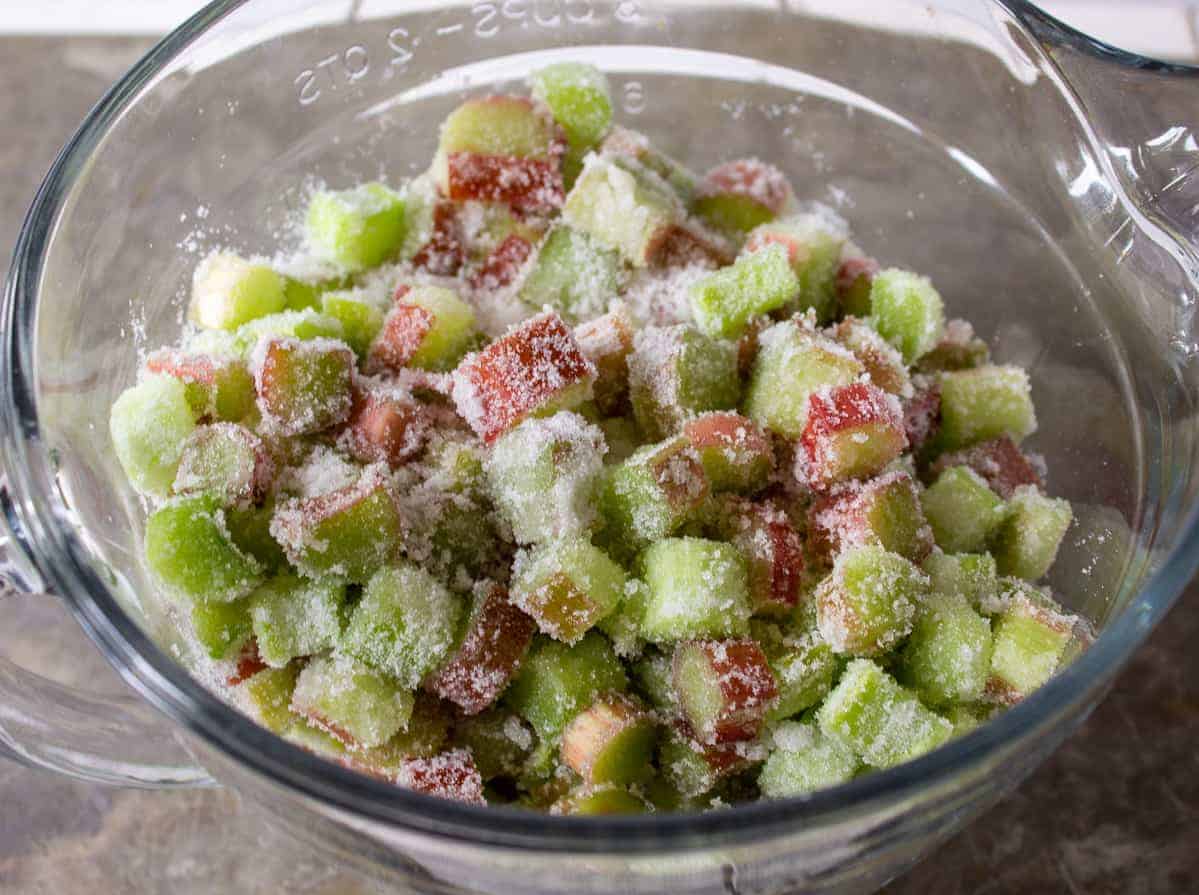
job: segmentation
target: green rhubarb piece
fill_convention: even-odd
[[[383,325],[384,313],[376,305],[355,296],[353,292],[343,291],[329,291],[320,298],[320,306],[322,313],[341,322],[343,338],[359,358],[364,358]]]
[[[892,268],[879,272],[873,279],[870,293],[871,319],[878,332],[901,352],[906,363],[911,364],[936,346],[945,329],[943,300],[927,278],[905,271]]]
[[[531,308],[540,309],[548,305],[568,321],[575,322],[593,317],[603,312],[609,301],[615,297],[621,282],[622,267],[620,258],[615,252],[605,248],[589,235],[565,226],[558,226],[551,229],[539,246],[518,293],[520,299]]]
[[[264,466],[270,462],[264,456],[266,449],[261,440],[249,430],[237,424],[222,423],[196,427],[190,434],[184,447],[172,490],[179,494],[209,494],[224,505],[251,503],[265,488]]]
[[[348,745],[370,748],[381,746],[406,727],[412,715],[414,703],[413,695],[385,676],[345,656],[331,656],[314,659],[300,673],[292,699],[292,709]]]
[[[678,713],[678,706],[673,677],[673,667],[671,655],[660,652],[654,647],[644,653],[631,667],[633,685],[637,693],[644,697],[663,719],[675,717]]]
[[[850,662],[837,685],[817,712],[817,721],[823,733],[842,742],[867,764],[875,768],[888,768],[917,757],[944,743],[952,734],[952,724],[922,704],[914,694],[902,687],[875,663],[865,659],[856,659]]]
[[[715,747],[699,744],[674,727],[669,727],[659,744],[658,765],[662,777],[673,792],[673,797],[669,801],[678,807],[683,807],[687,801],[701,796],[710,791],[731,774],[745,767],[748,761],[730,747]]]
[[[733,265],[710,274],[692,285],[689,293],[693,316],[699,328],[708,336],[732,339],[740,338],[751,319],[786,306],[800,293],[800,283],[788,261],[786,249],[778,245],[770,245],[762,249],[739,257]]]
[[[988,713],[984,706],[958,704],[947,707],[941,714],[953,725],[953,737],[957,738],[970,732],[982,725],[988,718]]]
[[[416,687],[427,674],[444,661],[454,645],[458,623],[463,613],[463,601],[429,574],[415,565],[405,563],[382,568],[369,580],[341,638],[340,650],[393,677],[406,687]]]
[[[836,306],[836,278],[842,252],[848,233],[846,223],[833,213],[825,211],[800,213],[761,225],[750,233],[747,244],[754,251],[765,245],[778,244],[785,248],[790,265],[799,282],[797,308],[801,311],[813,308],[819,321],[827,321],[832,317]]]
[[[925,559],[921,569],[930,577],[930,590],[934,593],[963,597],[976,611],[986,601],[998,592],[999,586],[997,567],[994,559],[989,553],[963,554],[952,555],[936,550]]]
[[[527,158],[539,158],[548,156],[554,136],[553,125],[539,113],[530,101],[522,97],[503,95],[492,95],[486,97],[468,100],[459,105],[442,124],[435,170],[445,162],[441,158],[451,153],[469,153],[482,155]]]
[[[569,183],[580,169],[583,156],[603,139],[611,124],[612,107],[607,80],[603,73],[593,66],[581,63],[565,62],[551,65],[534,72],[530,79],[533,97],[547,106],[567,137],[568,153],[564,164]]]
[[[339,277],[312,282],[285,275],[284,282],[285,310],[302,311],[320,308],[322,296],[329,292],[350,289],[352,285],[352,278],[348,276]]]
[[[542,748],[556,752],[563,732],[569,722],[601,693],[622,692],[627,688],[627,679],[622,665],[604,636],[596,632],[589,632],[577,644],[569,645],[543,637],[536,638],[517,675],[505,696],[506,704],[528,722],[537,734]]]
[[[239,356],[248,357],[263,337],[281,338],[292,338],[302,341],[308,341],[320,338],[343,339],[344,331],[341,321],[313,309],[305,310],[289,310],[257,319],[240,327],[234,335],[232,348]]]
[[[772,649],[763,644],[778,686],[778,696],[775,704],[768,709],[766,719],[768,724],[791,718],[820,703],[831,689],[842,666],[842,661],[828,644],[823,641],[816,631],[788,638],[777,648]]]
[[[906,637],[911,630],[917,605],[926,594],[928,583],[922,572],[908,560],[873,544],[844,550],[837,558],[832,572],[817,589],[818,622],[821,635],[837,653],[855,656],[875,656],[890,650]]]
[[[316,582],[290,575],[283,575],[265,582],[249,597],[249,611],[260,657],[270,667],[283,667],[293,659],[333,648],[337,643],[341,631],[342,611],[346,596],[345,585],[333,582]]]
[[[255,393],[253,379],[246,364],[238,357],[233,334],[222,331],[200,331],[203,336],[220,336],[226,344],[212,346],[212,353],[192,353],[195,349],[178,352],[169,349],[151,356],[147,366],[155,373],[174,377],[184,383],[188,401],[196,418],[233,422],[239,422],[253,412],[255,407]]]
[[[764,798],[775,799],[802,795],[848,781],[857,773],[860,764],[855,754],[840,739],[826,735],[813,721],[800,722],[783,722],[772,732],[773,747],[758,777],[758,786]]]
[[[486,472],[492,498],[511,526],[518,543],[540,543],[556,537],[578,536],[587,531],[595,520],[595,498],[603,467],[604,442],[602,433],[576,413],[560,412],[550,417],[527,419],[497,440],[486,462]]]
[[[990,489],[985,480],[969,467],[957,466],[944,470],[937,479],[921,496],[921,504],[938,546],[947,553],[971,553],[985,550],[989,539],[1004,519],[1005,509],[1003,501]]]
[[[197,639],[211,659],[220,660],[231,656],[243,647],[252,633],[248,600],[240,599],[229,602],[199,602],[193,605],[191,611],[191,620]]]
[[[566,199],[562,215],[564,222],[576,230],[587,233],[602,245],[621,254],[627,262],[635,267],[646,267],[650,262],[654,251],[681,216],[678,200],[664,185],[642,176],[610,159],[593,156],[585,161],[583,169]]]
[[[936,444],[944,451],[955,450],[1007,434],[1017,443],[1036,429],[1036,418],[1030,395],[1030,385],[1026,371],[1016,366],[983,366],[977,368],[944,373],[941,377],[941,422]]]
[[[957,595],[929,594],[920,608],[911,634],[901,653],[898,673],[901,680],[918,693],[925,703],[936,706],[977,700],[982,696],[990,671],[992,644],[990,621],[977,613],[962,596]]]
[[[350,765],[378,776],[394,779],[398,776],[405,763],[413,759],[428,759],[446,750],[450,732],[451,717],[449,713],[437,698],[425,693],[417,692],[415,696],[412,712],[405,726],[380,746],[354,749]]]
[[[774,466],[773,446],[754,422],[738,414],[730,412],[716,412],[701,415],[688,423],[682,431],[696,450],[713,491],[749,494],[759,491],[767,485]]]
[[[534,733],[515,713],[498,708],[494,708],[481,714],[467,717],[456,724],[454,730],[455,742],[470,750],[483,780],[491,780],[497,777],[516,777],[534,744]]]
[[[419,556],[429,570],[456,590],[468,592],[475,581],[493,571],[498,564],[506,563],[511,549],[500,537],[491,510],[474,495],[450,493],[438,496],[425,507],[426,514],[421,521],[420,532],[410,531],[405,546],[410,556]]]
[[[551,813],[565,815],[590,816],[599,816],[647,813],[648,807],[644,801],[626,789],[613,786],[601,786],[599,787],[583,787],[570,792],[551,807]]]
[[[240,684],[240,690],[245,696],[261,724],[272,732],[282,733],[293,725],[298,719],[292,712],[290,706],[300,669],[297,662],[282,668],[267,668],[256,673]]]
[[[1072,639],[1077,619],[1067,615],[1047,596],[1035,589],[1025,588],[1011,597],[1007,606],[993,618],[993,648],[987,698],[1005,705],[1017,702],[1044,684],[1059,666],[1063,655]]]
[[[760,348],[754,364],[743,404],[745,414],[760,425],[788,438],[799,438],[806,423],[809,396],[821,388],[850,385],[865,371],[862,365],[848,350],[803,328],[794,321],[783,321],[766,330],[760,338]]]
[[[609,470],[600,492],[600,509],[611,537],[626,548],[635,551],[676,531],[686,522],[694,518],[708,496],[709,485],[697,453],[686,437],[678,436],[664,442],[640,448],[627,460]]]
[[[717,638],[740,636],[747,634],[750,612],[746,561],[734,545],[692,537],[662,539],[653,544],[641,554],[639,562],[647,589],[641,634],[648,640],[656,643],[702,637]]]
[[[1034,581],[1044,576],[1052,565],[1073,518],[1071,506],[1067,500],[1048,497],[1040,493],[1035,486],[1028,485],[1019,487],[1007,503],[1007,513],[996,533],[992,547],[999,574]]]
[[[289,339],[274,339],[261,343],[255,351],[254,366],[259,406],[266,421],[284,435],[296,435],[314,433],[345,421],[350,414],[355,365],[354,356],[343,344],[334,342],[305,342]]]
[[[282,547],[271,534],[270,527],[275,507],[273,500],[268,500],[263,506],[231,507],[225,509],[225,521],[234,545],[243,553],[257,561],[266,573],[273,573],[287,564],[287,559]]]
[[[187,438],[195,428],[196,423],[184,383],[170,376],[153,375],[123,392],[114,403],[110,412],[110,431],[116,455],[132,486],[140,493],[164,497],[171,488]]]
[[[652,716],[624,696],[604,695],[573,718],[563,733],[562,760],[589,785],[627,785],[643,781],[652,773],[652,760],[657,738],[657,729]]]
[[[201,262],[194,274],[189,317],[192,322],[206,329],[234,330],[246,322],[283,310],[286,304],[284,278],[267,266],[253,263],[233,254],[224,252],[211,255]]]
[[[255,561],[238,550],[230,538],[223,511],[212,497],[198,496],[177,499],[163,505],[150,516],[146,523],[145,552],[147,565],[167,591],[191,601],[230,602],[248,594],[260,581],[260,567]]]
[[[920,358],[917,365],[917,371],[924,373],[933,373],[969,369],[983,366],[989,363],[990,357],[989,349],[985,341],[975,336],[973,328],[969,322],[959,319],[955,319],[947,322],[943,337],[934,348]]]
[[[416,306],[427,312],[429,327],[419,341],[419,345],[406,364],[420,369],[439,371],[452,370],[478,339],[475,311],[453,290],[442,286],[419,285],[413,287],[400,299],[399,304]]]
[[[400,195],[380,183],[375,182],[340,191],[321,191],[314,194],[308,208],[306,220],[308,242],[315,254],[348,272],[359,272],[376,266],[396,254],[404,239],[406,230],[404,201]]]
[[[601,148],[601,154],[636,163],[666,184],[684,207],[691,207],[700,181],[696,174],[652,145],[644,135],[616,125],[612,127]]]
[[[545,634],[566,643],[577,643],[589,629],[616,609],[622,600],[627,579],[624,571],[601,550],[584,538],[571,537],[551,541],[518,558],[511,587],[511,600],[537,621],[539,629]]]
[[[644,642],[641,636],[645,604],[646,590],[645,583],[637,579],[626,579],[617,608],[599,620],[597,626],[612,642],[615,652],[623,659],[629,659],[640,654],[644,646]]]
[[[738,373],[736,348],[733,343],[711,338],[685,324],[666,328],[648,327],[635,335],[634,348],[628,359],[630,397],[637,424],[646,436],[656,440],[674,434],[689,420],[706,411],[727,410],[736,406],[742,392]]]
[[[750,741],[756,737],[764,722],[766,713],[777,697],[777,684],[764,652],[757,642],[750,639],[683,641],[676,645],[672,659],[673,679],[681,713],[690,732],[703,743],[712,744]]]
[[[279,733],[288,741],[312,753],[342,762],[345,761],[347,749],[343,742],[324,729],[299,716],[293,716],[291,723]]]

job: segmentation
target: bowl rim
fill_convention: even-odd
[[[719,812],[595,818],[557,817],[502,807],[478,807],[425,796],[358,773],[301,749],[264,729],[204,687],[141,630],[89,564],[82,540],[61,522],[59,497],[41,493],[29,466],[38,431],[31,344],[43,258],[52,226],[92,151],[146,85],[217,22],[254,0],[216,0],[159,42],[104,95],[57,157],[36,195],[20,230],[0,312],[0,331],[7,334],[0,346],[0,403],[20,424],[5,427],[0,452],[31,549],[54,591],[66,598],[83,627],[125,680],[145,699],[245,770],[354,817],[469,844],[574,853],[638,853],[718,847],[817,826],[884,803],[893,804],[995,758],[1069,717],[1080,717],[1173,604],[1199,567],[1199,507],[1187,512],[1171,555],[1084,654],[1030,697],[987,724],[918,759],[803,797],[735,805]],[[1148,59],[1113,48],[1055,20],[1025,0],[990,0],[1031,31],[1048,27],[1075,47],[1121,64],[1170,72],[1195,72],[1199,69]]]

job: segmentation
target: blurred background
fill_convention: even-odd
[[[1199,892],[1199,776],[1193,773],[1199,730],[1199,650],[1199,612],[1175,612],[1141,651],[1088,724],[1015,794],[886,891],[890,895],[995,895],[999,893],[1142,894]],[[352,895],[384,891],[349,869],[313,863],[232,794],[218,790],[158,794],[102,788],[26,769],[0,758],[0,892],[4,895],[206,895],[210,893],[302,893],[306,895]],[[162,35],[205,4],[199,0],[0,0],[0,274],[4,274],[22,216],[53,157],[100,95]],[[1088,34],[1134,52],[1174,61],[1199,62],[1199,0],[1042,0],[1041,7]],[[55,600],[24,600],[5,606],[0,631],[0,654],[65,683],[86,683],[90,688],[123,687]],[[842,0],[845,9],[865,17],[884,13],[889,0]],[[344,0],[348,16],[365,0]],[[806,0],[778,0],[801,9]]]

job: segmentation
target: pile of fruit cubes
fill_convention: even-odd
[[[395,189],[376,182],[311,195],[299,250],[269,260],[216,251],[196,267],[188,323],[177,346],[155,351],[110,411],[113,447],[133,487],[148,499],[144,560],[221,690],[265,727],[306,748],[400,786],[470,803],[513,804],[562,814],[702,810],[741,801],[800,795],[918,757],[1029,695],[1087,642],[1086,626],[1040,586],[1072,521],[1069,503],[1045,494],[1043,464],[1019,446],[1037,427],[1025,370],[995,363],[966,321],[945,319],[942,299],[926,277],[878,264],[851,241],[846,223],[826,207],[798,201],[784,173],[757,159],[730,160],[699,177],[634,132],[613,125],[606,79],[590,66],[558,63],[531,76],[531,95],[468,99],[445,120],[430,171]]]

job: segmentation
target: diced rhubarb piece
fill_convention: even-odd
[[[842,667],[842,660],[815,630],[793,637],[785,637],[779,645],[773,648],[763,644],[778,686],[779,693],[774,705],[766,712],[766,723],[770,724],[790,718],[820,703],[832,688]]]
[[[243,599],[226,602],[197,602],[191,608],[191,619],[196,638],[210,658],[217,660],[228,658],[241,650],[251,638],[252,632],[248,601]]]
[[[593,66],[581,63],[565,62],[548,66],[533,73],[530,82],[534,99],[546,105],[566,136],[568,147],[564,162],[564,170],[567,184],[571,184],[581,169],[583,156],[601,141],[611,126],[612,108],[607,80],[603,73]]]
[[[470,750],[484,780],[488,781],[498,777],[516,778],[534,743],[534,732],[515,714],[501,708],[495,708],[478,715],[466,717],[454,725],[454,741]]]
[[[682,433],[696,450],[713,491],[730,491],[747,494],[756,492],[765,487],[773,470],[774,460],[773,448],[768,438],[752,420],[733,412],[711,412],[697,417],[685,424]]]
[[[640,655],[645,646],[641,633],[644,615],[647,590],[645,584],[637,578],[627,579],[619,602],[615,610],[607,615],[598,622],[597,627],[609,637],[618,656],[628,660]]]
[[[926,520],[913,478],[906,473],[894,470],[862,483],[846,483],[828,494],[818,497],[811,506],[808,516],[809,543],[814,553],[824,559],[832,559],[844,550],[861,545],[877,545],[917,563],[921,562],[933,547],[933,533]]]
[[[323,314],[340,322],[342,326],[343,338],[359,358],[365,358],[372,344],[382,328],[384,319],[384,312],[369,300],[348,290],[327,292],[322,296],[320,307]]]
[[[397,468],[415,457],[424,448],[430,429],[429,417],[422,404],[412,397],[406,390],[383,386],[356,389],[351,412],[344,435],[339,442],[353,458],[365,463],[385,462],[392,468]]]
[[[350,414],[356,361],[353,353],[342,343],[322,339],[303,342],[294,339],[270,338],[262,340],[255,350],[251,365],[255,380],[258,404],[265,423],[282,435],[299,435],[317,432],[344,422]]]
[[[890,268],[877,273],[872,282],[870,297],[871,319],[878,332],[900,351],[908,364],[914,363],[940,342],[945,326],[943,301],[928,279],[903,270]]]
[[[733,241],[725,235],[686,221],[672,226],[665,231],[653,246],[649,266],[669,270],[696,266],[716,270],[734,263],[737,248]]]
[[[378,569],[396,555],[400,545],[402,526],[398,508],[389,487],[384,467],[372,466],[364,471],[357,482],[331,492],[308,498],[286,500],[280,503],[271,524],[271,533],[284,548],[291,563],[305,575],[318,578],[329,576],[340,577],[354,583],[363,583]]]
[[[658,764],[662,774],[682,798],[688,799],[700,796],[710,791],[720,782],[749,766],[753,762],[744,743],[706,745],[696,741],[684,727],[671,728],[659,747]]]
[[[747,564],[740,551],[731,544],[688,537],[657,540],[640,556],[639,563],[647,589],[642,627],[643,636],[651,642],[658,643],[695,638],[720,638],[744,636],[747,632],[750,613]]]
[[[764,798],[775,799],[804,795],[820,789],[847,782],[857,773],[860,763],[855,754],[841,740],[824,734],[813,721],[781,723],[772,733],[773,747],[758,777],[758,786]]]
[[[411,715],[405,727],[393,735],[382,745],[347,752],[341,759],[342,763],[351,768],[391,782],[395,782],[403,762],[418,758],[431,758],[444,750],[448,741],[452,719],[448,708],[438,698],[426,693],[416,693]]]
[[[551,541],[525,554],[519,555],[514,569],[511,598],[514,603],[535,619],[541,632],[565,643],[577,643],[590,628],[618,608],[627,582],[625,572],[602,551],[583,538],[575,537]]]
[[[505,702],[531,725],[538,736],[540,747],[556,754],[562,733],[572,719],[601,693],[622,692],[627,689],[627,679],[621,662],[614,654],[608,641],[599,632],[590,632],[573,647],[549,638],[537,638],[506,695]]]
[[[178,494],[210,494],[225,506],[245,506],[260,503],[273,482],[275,469],[273,460],[264,442],[249,429],[235,423],[214,423],[195,428],[184,445],[173,488]]]
[[[684,641],[675,648],[673,659],[673,679],[681,710],[692,732],[701,743],[713,745],[754,739],[760,730],[767,712],[778,695],[777,683],[764,653],[755,640]]]
[[[563,220],[574,229],[589,234],[601,245],[616,251],[633,267],[645,267],[649,265],[659,247],[682,217],[681,203],[663,182],[636,169],[635,165],[621,165],[618,160],[591,155],[585,159],[583,169],[566,199],[563,209]]]
[[[987,485],[986,481],[969,467],[957,466],[943,471],[937,479],[921,496],[921,502],[938,546],[947,553],[971,553],[985,550],[990,539],[1004,520],[1006,511],[1003,502]]]
[[[283,310],[285,306],[284,279],[268,266],[250,262],[232,253],[220,252],[208,256],[196,268],[193,279],[189,318],[199,326],[208,329],[232,330],[251,320]]]
[[[800,282],[788,262],[786,250],[782,246],[768,245],[759,250],[741,256],[733,265],[714,272],[692,284],[689,291],[692,312],[697,325],[706,335],[734,340],[743,334],[751,318],[764,315],[792,303],[800,293]]]
[[[477,579],[502,577],[511,561],[510,538],[501,540],[492,508],[474,493],[439,492],[435,490],[422,490],[413,515],[404,531],[404,548],[408,556],[418,561],[455,590],[468,593]]]
[[[465,262],[466,252],[460,232],[457,217],[458,206],[453,202],[441,200],[433,203],[427,241],[422,244],[410,260],[414,268],[438,276],[455,276]]]
[[[478,588],[460,638],[445,662],[424,681],[424,688],[455,704],[467,715],[475,715],[494,703],[516,673],[536,630],[536,622],[508,600],[506,589],[487,582]]]
[[[549,417],[528,419],[499,438],[495,443],[485,465],[492,498],[511,526],[517,542],[524,544],[539,543],[555,538],[581,535],[591,528],[596,516],[595,497],[603,467],[604,441],[600,430],[575,413],[561,412]]]
[[[628,358],[633,349],[635,327],[627,307],[621,302],[615,302],[608,313],[594,318],[575,327],[574,336],[582,352],[596,367],[597,377],[593,387],[593,398],[600,412],[608,416],[619,416],[628,409],[628,393],[629,385]]]
[[[827,321],[836,314],[836,279],[840,257],[848,235],[848,226],[842,218],[828,208],[822,208],[789,216],[783,219],[763,224],[750,233],[745,246],[746,252],[756,252],[773,245],[780,245],[786,250],[789,263],[799,281],[800,286],[795,306],[800,310],[814,309],[818,320]]]
[[[836,271],[835,284],[835,292],[837,300],[843,314],[864,319],[869,316],[871,309],[870,294],[874,277],[880,272],[880,266],[875,259],[861,255],[850,255],[846,257],[843,252],[842,258]]]
[[[506,287],[516,280],[533,252],[533,245],[529,240],[518,234],[511,234],[506,237],[489,253],[484,261],[471,275],[469,282],[472,289],[490,292],[497,291]]]
[[[747,562],[750,604],[756,614],[781,615],[793,609],[799,599],[801,578],[804,570],[803,541],[785,512],[771,500],[751,501],[737,497],[727,499],[722,503],[718,528],[721,536],[740,549]]]
[[[1000,592],[997,568],[994,558],[989,553],[950,555],[935,549],[924,561],[921,569],[930,577],[930,592],[963,598],[974,608],[979,611],[985,602],[989,602]]]
[[[507,204],[520,213],[541,213],[561,207],[564,194],[560,157],[564,148],[554,123],[527,99],[513,96],[489,96],[466,101],[451,113],[442,126],[439,144],[432,169],[442,195],[452,200],[471,200]]]
[[[941,424],[936,445],[944,450],[954,450],[1006,435],[1018,443],[1037,429],[1036,418],[1030,395],[1030,384],[1026,371],[1016,366],[983,366],[977,368],[944,373],[941,377]]]
[[[353,273],[375,267],[399,252],[407,230],[404,199],[381,183],[371,182],[344,191],[320,191],[313,195],[307,211],[306,226],[308,245],[317,256],[334,264],[346,272]]]
[[[901,354],[874,329],[858,319],[850,317],[843,320],[833,328],[832,334],[836,341],[848,348],[862,364],[874,385],[903,399],[909,398],[913,393],[913,386]]]
[[[676,719],[678,715],[678,706],[674,688],[672,658],[671,653],[664,653],[655,647],[649,647],[630,668],[634,690],[655,710],[660,720]]]
[[[257,720],[265,727],[275,733],[283,733],[297,717],[289,709],[300,668],[298,662],[281,669],[264,668],[246,678],[237,686],[249,703]]]
[[[601,155],[637,163],[641,168],[659,178],[676,195],[683,206],[691,207],[699,182],[697,175],[653,146],[645,135],[614,125],[601,146]]]
[[[866,382],[818,390],[809,396],[807,416],[796,458],[796,477],[819,490],[848,479],[867,477],[876,473],[897,457],[907,446],[900,406],[895,397]]]
[[[1079,623],[1079,619],[1066,613],[1045,592],[1025,586],[1009,596],[1006,607],[993,618],[994,645],[990,672],[985,691],[986,701],[1003,705],[1015,704],[1045,683],[1057,669]]]
[[[634,349],[628,359],[630,397],[638,425],[650,439],[660,439],[676,433],[691,418],[706,411],[732,409],[737,405],[741,390],[735,347],[732,343],[711,338],[685,325],[669,327],[648,327],[637,332],[634,338]]]
[[[941,405],[941,394],[939,382],[926,380],[918,376],[914,382],[914,393],[902,402],[904,426],[910,449],[914,453],[921,451],[924,446],[934,439],[940,425]]]
[[[556,815],[598,816],[644,814],[649,810],[645,801],[628,790],[617,786],[604,785],[578,787],[562,797],[549,807],[549,813]]]
[[[949,722],[921,704],[916,696],[902,687],[875,663],[865,659],[856,659],[849,664],[841,679],[817,713],[818,724],[825,735],[841,741],[871,767],[887,768],[915,758],[939,746],[949,739],[953,728]]]
[[[943,335],[933,348],[922,356],[916,366],[921,372],[930,373],[969,369],[989,364],[990,356],[988,346],[982,339],[976,337],[972,325],[967,321],[960,319],[952,319],[946,323]]]
[[[1035,581],[1044,576],[1052,565],[1073,518],[1071,506],[1067,500],[1047,497],[1034,486],[1025,485],[1016,489],[1007,505],[1005,516],[994,537],[992,551],[1000,574]]]
[[[224,511],[216,500],[208,495],[175,499],[165,504],[148,517],[145,534],[145,555],[147,565],[166,591],[189,601],[230,602],[246,595],[260,582],[261,570],[257,562],[244,554],[233,544],[226,525]]]
[[[291,710],[352,749],[379,747],[407,725],[412,714],[414,700],[412,694],[376,671],[346,656],[333,656],[314,659],[308,663],[300,674],[291,700]]]
[[[693,209],[705,222],[720,230],[738,234],[744,234],[787,213],[795,202],[793,191],[785,175],[774,166],[753,158],[725,162],[707,172],[699,186]]]
[[[985,480],[990,488],[1003,499],[1009,499],[1020,486],[1042,487],[1042,482],[1034,465],[1007,435],[998,438],[976,444],[971,447],[941,455],[930,469],[930,474],[936,476],[946,469],[956,466],[965,466],[970,468]]]
[[[269,580],[254,591],[249,598],[249,610],[259,654],[269,667],[282,667],[293,659],[332,649],[336,645],[341,632],[342,612],[346,597],[345,585],[335,582],[317,582],[286,574]]]
[[[382,328],[370,349],[367,369],[374,371],[397,371],[407,366],[436,371],[450,370],[459,362],[477,336],[476,320],[473,308],[449,288],[426,285],[397,289],[396,303],[383,321]]]
[[[957,595],[930,594],[921,605],[911,634],[901,653],[898,671],[900,680],[917,692],[925,703],[935,706],[974,701],[982,697],[990,672],[992,655],[991,623],[972,608],[964,597]]]
[[[454,373],[453,397],[459,412],[479,436],[489,443],[530,415],[542,415],[558,409],[569,409],[588,399],[596,374],[596,368],[581,351],[570,330],[555,313],[543,313],[523,322],[479,352],[467,356]]]
[[[985,705],[977,704],[964,705],[955,703],[940,712],[953,726],[952,738],[963,736],[985,723],[994,709]]]
[[[282,547],[270,534],[270,525],[275,511],[275,501],[269,497],[261,506],[227,507],[225,511],[225,522],[232,541],[239,551],[257,561],[266,573],[272,573],[286,565],[287,559]]]
[[[656,726],[651,716],[628,697],[620,695],[603,695],[573,719],[564,730],[561,751],[563,761],[589,785],[628,785],[645,779],[652,771],[652,759],[656,741]]]
[[[847,349],[814,333],[792,319],[777,324],[763,332],[743,404],[745,414],[762,426],[790,439],[800,438],[807,420],[809,396],[820,388],[847,385],[856,381],[864,371],[864,367]]]
[[[676,531],[696,514],[709,494],[710,486],[698,454],[685,436],[678,436],[661,443],[642,447],[624,462],[610,469],[601,491],[600,506],[609,535],[627,548],[634,551]]]
[[[149,373],[167,375],[181,381],[186,388],[188,402],[198,420],[238,422],[254,410],[255,394],[253,378],[245,364],[239,359],[164,349],[153,354],[147,359],[146,368]]]
[[[129,481],[139,493],[165,496],[171,489],[187,440],[196,427],[196,419],[183,382],[170,376],[152,375],[122,393],[114,403],[110,412],[110,432],[116,455]]]
[[[551,229],[537,248],[535,258],[529,266],[519,289],[518,296],[525,304],[538,309],[548,306],[570,321],[586,320],[599,314],[616,295],[621,282],[622,272],[621,260],[615,252],[605,248],[589,235],[566,226],[556,226]]]
[[[242,357],[248,360],[256,347],[265,338],[286,338],[307,341],[319,339],[343,339],[345,334],[341,321],[312,309],[298,311],[285,311],[256,319],[238,328],[233,337],[232,350]]]
[[[401,786],[428,795],[475,805],[487,805],[483,790],[483,781],[470,752],[464,749],[454,749],[429,758],[416,758],[403,761],[395,781]]]
[[[818,587],[816,593],[819,631],[822,637],[837,653],[855,656],[873,656],[886,652],[903,640],[911,631],[917,606],[927,591],[928,579],[917,567],[902,557],[875,546],[868,545],[847,550],[838,557],[832,572]]]
[[[348,275],[315,281],[284,275],[284,284],[285,310],[296,311],[314,310],[320,307],[322,296],[328,292],[344,290],[352,288],[352,277]]]
[[[341,638],[339,650],[393,677],[406,687],[415,688],[434,669],[445,661],[454,645],[457,624],[462,613],[462,601],[423,569],[408,563],[384,566],[370,578]]]

